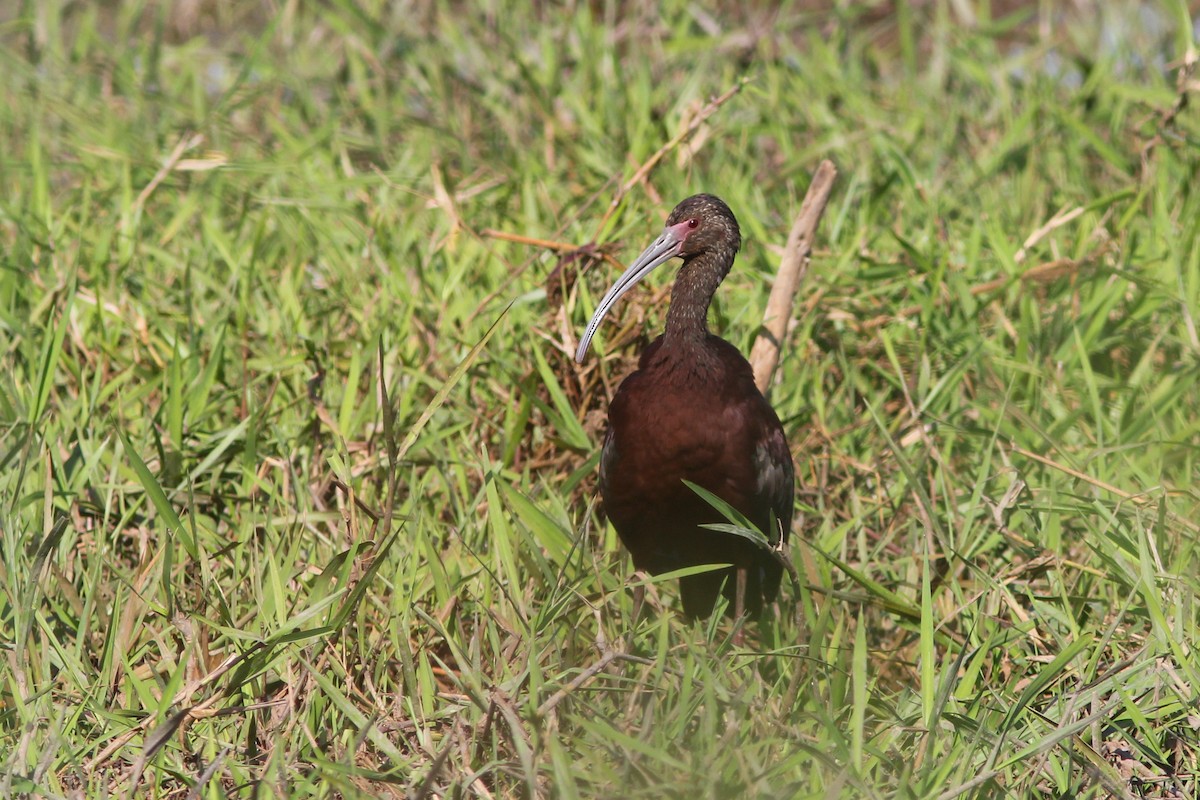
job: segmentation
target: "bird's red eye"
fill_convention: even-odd
[[[695,218],[690,218],[687,223],[690,228],[695,229],[699,224],[699,220]]]

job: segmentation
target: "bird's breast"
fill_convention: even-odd
[[[682,482],[690,481],[731,500],[738,487],[725,485],[737,480],[754,459],[756,444],[749,429],[753,421],[746,419],[745,404],[732,401],[719,386],[685,380],[662,380],[654,370],[644,369],[631,374],[619,388],[609,407],[609,427],[601,461],[601,486],[607,505],[684,502],[696,497]]]

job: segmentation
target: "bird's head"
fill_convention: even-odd
[[[711,263],[717,272],[713,287],[728,273],[741,242],[740,229],[732,211],[721,199],[709,194],[696,194],[680,202],[669,215],[663,232],[622,274],[610,288],[599,304],[580,341],[576,355],[576,362],[582,363],[590,342],[604,317],[620,297],[656,268],[676,257],[682,258],[686,266],[699,256],[706,256],[705,263]]]
[[[727,257],[719,260],[728,264],[741,245],[740,228],[733,213],[725,202],[712,194],[697,194],[683,200],[673,209],[666,222],[664,237],[671,233],[680,242],[677,254],[686,261],[693,257],[711,252],[717,252]]]

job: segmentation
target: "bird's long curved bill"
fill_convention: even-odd
[[[679,254],[685,237],[676,229],[682,226],[672,226],[665,229],[662,235],[644,251],[621,275],[614,283],[601,301],[588,324],[579,344],[575,357],[577,363],[582,363],[591,341],[604,317],[622,296],[657,267]]]

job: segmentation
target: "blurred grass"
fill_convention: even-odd
[[[43,796],[359,796],[1190,797],[1197,791],[1197,475],[1200,276],[1200,120],[1180,99],[1195,91],[1194,23],[1186,4],[930,4],[752,9],[628,3],[541,10],[339,1],[323,4],[25,2],[0,17],[0,344],[0,792]],[[748,242],[711,315],[725,337],[748,349],[788,227],[816,162],[828,156],[841,170],[772,400],[790,433],[805,507],[792,553],[806,585],[787,588],[779,616],[734,647],[730,622],[683,625],[673,581],[651,584],[648,615],[634,619],[631,566],[595,506],[594,470],[606,399],[664,315],[663,287],[627,299],[582,371],[569,364],[576,335],[612,271],[589,250],[566,257],[483,231],[592,246],[627,260],[683,195],[713,190],[736,209]],[[712,97],[745,79],[744,87],[601,222],[617,188]]]

